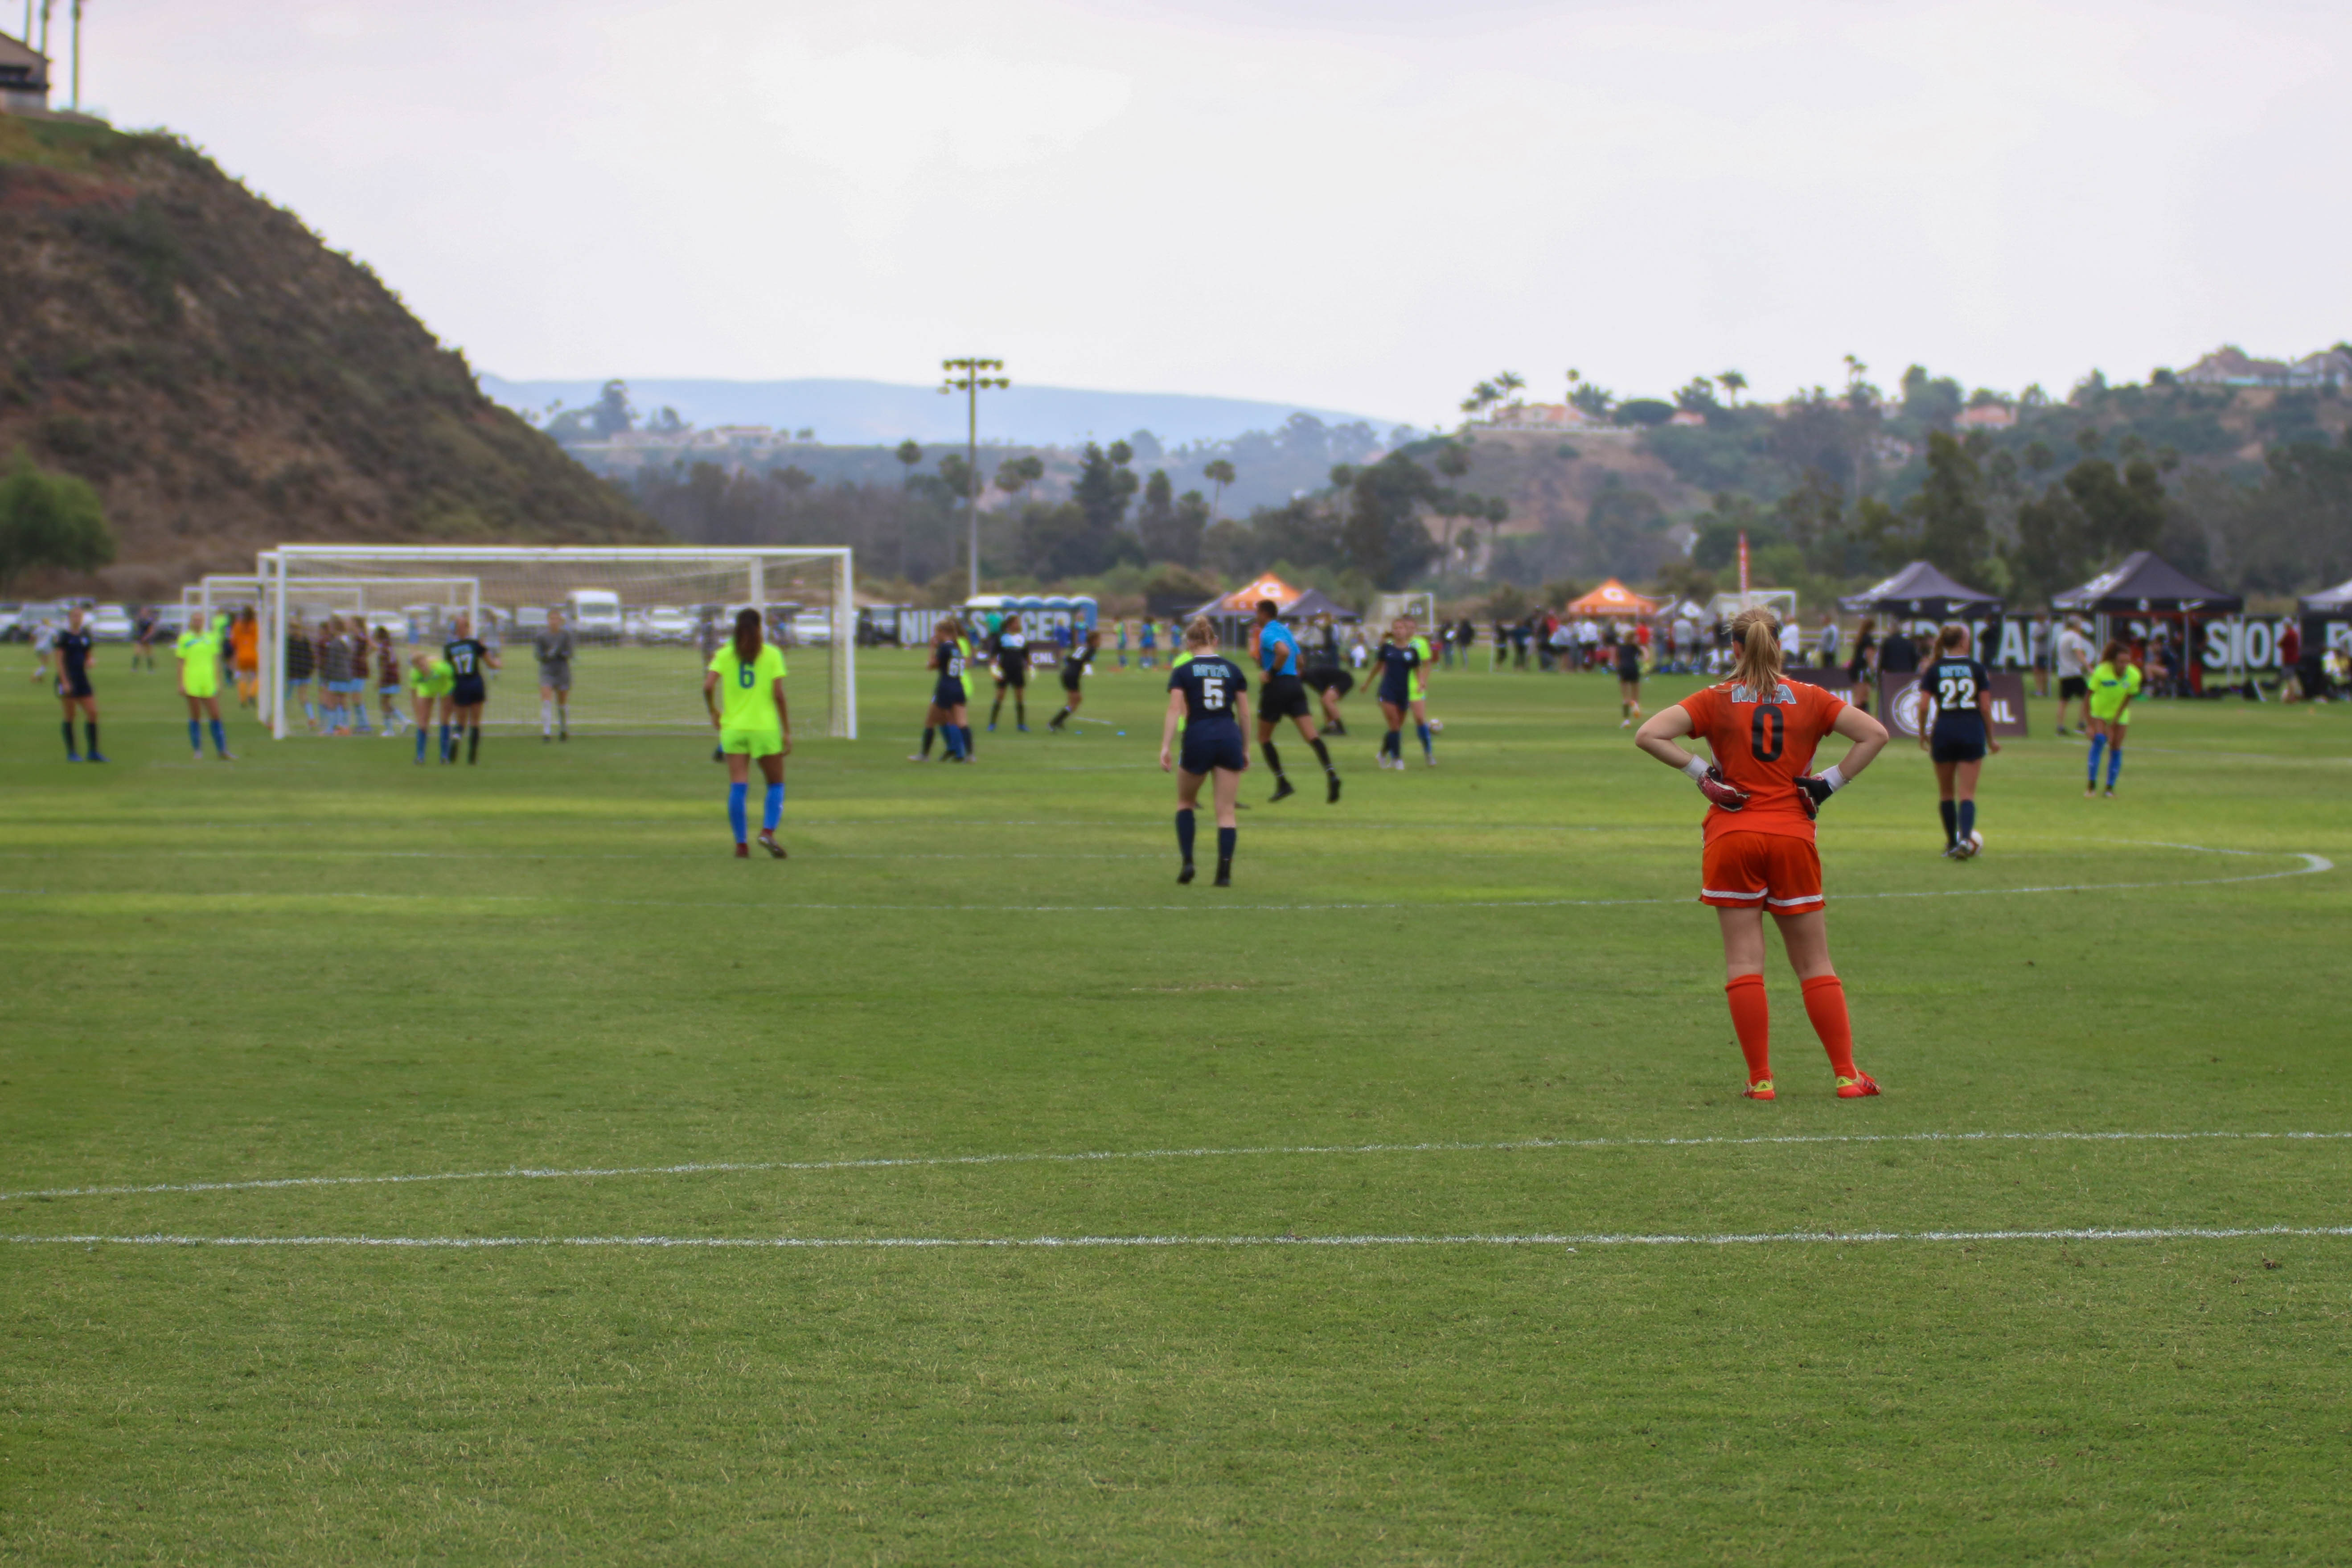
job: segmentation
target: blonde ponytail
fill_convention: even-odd
[[[1185,629],[1185,642],[1190,647],[1214,648],[1219,641],[1214,623],[1205,615],[1194,618]]]
[[[1782,658],[1778,621],[1770,609],[1758,605],[1738,613],[1730,626],[1735,661],[1732,675],[1734,681],[1759,693],[1769,693],[1782,681]]]

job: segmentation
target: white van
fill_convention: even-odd
[[[620,596],[609,590],[576,589],[568,594],[564,608],[568,624],[582,641],[619,641],[624,634],[624,622]]]

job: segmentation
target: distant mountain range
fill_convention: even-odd
[[[961,396],[940,396],[933,387],[858,380],[810,379],[751,382],[690,379],[625,378],[640,417],[667,405],[694,426],[759,425],[787,431],[814,429],[815,440],[833,445],[894,444],[908,437],[928,444],[963,440],[967,414]],[[1400,422],[1373,416],[1299,405],[1201,395],[1110,392],[1019,384],[982,395],[981,432],[982,440],[1044,446],[1070,446],[1090,438],[1107,441],[1148,429],[1165,446],[1229,439],[1250,431],[1276,429],[1295,413],[1305,412],[1329,425],[1365,422],[1384,438]],[[479,386],[492,399],[526,415],[542,416],[551,403],[577,408],[595,402],[602,384],[595,381],[512,381],[482,373]]]

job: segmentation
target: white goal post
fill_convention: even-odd
[[[209,619],[221,609],[244,603],[255,606],[259,623],[257,716],[281,736],[278,719],[286,682],[287,634],[293,625],[308,626],[329,616],[358,616],[371,626],[397,626],[404,641],[413,641],[421,632],[419,611],[440,621],[460,612],[479,613],[479,579],[465,576],[283,576],[273,564],[274,551],[259,553],[256,574],[211,574],[183,594]],[[282,586],[283,603],[272,599],[273,588]]]
[[[289,544],[261,554],[265,686],[282,695],[285,637],[310,595],[332,584],[368,584],[372,604],[398,602],[405,585],[415,585],[415,600],[432,600],[441,585],[462,581],[472,587],[464,607],[477,637],[502,657],[490,677],[486,725],[539,724],[541,702],[533,641],[551,610],[563,613],[575,647],[566,712],[572,731],[708,726],[699,688],[709,648],[728,636],[739,608],[760,606],[771,638],[783,647],[789,670],[786,689],[799,733],[856,738],[856,617],[852,552],[846,547],[657,547]],[[439,650],[452,616],[428,626],[409,616],[402,657]],[[278,738],[291,734],[284,702],[274,700],[268,716]]]

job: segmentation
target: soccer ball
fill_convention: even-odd
[[[1980,854],[1984,847],[1984,837],[1979,830],[1972,830],[1969,836],[1969,853],[1971,858]]]
[[[1429,726],[1433,733],[1442,733],[1444,727],[1442,720],[1433,718],[1429,722]]]

